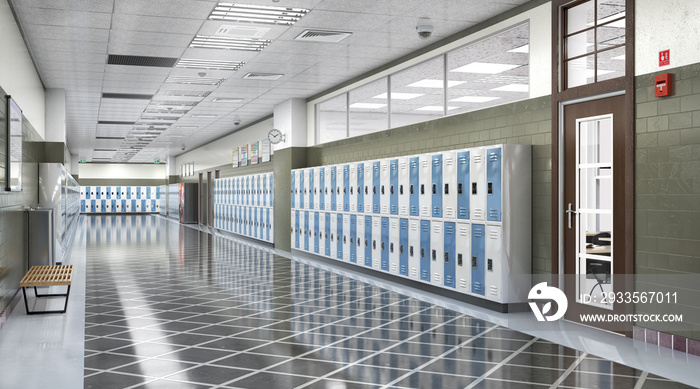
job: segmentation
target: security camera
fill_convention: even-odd
[[[241,124],[241,121],[238,119],[235,119],[233,123],[236,127],[237,126]]]
[[[186,145],[182,144],[181,146],[181,150],[184,151],[186,149]]]
[[[432,25],[428,24],[420,24],[416,26],[416,31],[418,35],[421,39],[427,39],[432,35],[433,27]]]

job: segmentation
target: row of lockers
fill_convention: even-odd
[[[80,198],[87,200],[98,199],[96,200],[107,199],[124,199],[129,200],[134,199],[139,200],[143,199],[148,200],[157,200],[161,198],[162,192],[161,194],[162,187],[156,186],[83,186],[80,190]]]
[[[515,297],[507,294],[518,292],[511,289],[507,279],[511,273],[509,262],[503,259],[504,244],[502,226],[463,222],[437,221],[403,218],[293,210],[292,215],[292,248],[398,275],[466,293],[481,296],[501,303],[508,302]]]
[[[273,196],[274,180],[273,173],[259,174],[218,179],[214,180],[214,203],[219,204],[260,206],[271,207],[273,204]]]
[[[498,222],[502,220],[503,175],[505,166],[525,157],[529,167],[529,146],[517,145],[497,145],[459,150],[337,165],[293,170],[291,178],[291,206],[295,209],[301,209],[403,216],[409,217],[459,219],[477,221],[491,221]]]
[[[248,206],[215,204],[214,209],[214,224],[217,229],[253,238],[272,243],[274,242],[274,222],[273,209],[270,207],[252,207]]]
[[[143,213],[160,212],[160,204],[159,200],[153,199],[149,200],[143,199],[139,200],[133,199],[129,200],[123,199],[80,199],[80,213]]]

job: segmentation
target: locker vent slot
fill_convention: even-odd
[[[499,289],[497,287],[493,286],[492,285],[489,289],[489,294],[493,296],[499,296]]]
[[[460,279],[459,284],[460,288],[467,289],[468,285],[467,281],[464,279]]]
[[[434,282],[438,282],[438,284],[441,280],[440,274],[439,273],[435,273],[434,272],[433,277]]]

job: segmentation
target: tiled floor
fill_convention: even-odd
[[[85,388],[335,388],[617,388],[689,388],[671,381],[400,294],[273,254],[272,251],[193,229],[153,216],[92,216],[86,218]]]

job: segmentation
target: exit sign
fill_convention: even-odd
[[[78,161],[80,162],[78,163],[86,163],[86,160],[82,159]]]
[[[160,161],[154,161],[154,164],[160,164]]]
[[[659,51],[659,66],[665,66],[670,65],[670,50]]]

